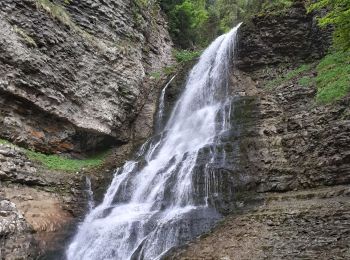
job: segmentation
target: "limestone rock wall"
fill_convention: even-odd
[[[46,152],[83,152],[111,144],[124,143],[130,141],[132,124],[141,110],[153,88],[152,82],[145,82],[146,74],[159,70],[171,62],[171,41],[167,32],[165,22],[158,9],[141,4],[141,1],[103,1],[93,0],[89,1],[69,0],[5,0],[0,3],[0,125],[0,136],[22,145]]]
[[[271,65],[277,65],[283,63],[291,63],[296,64],[302,62],[311,62],[324,56],[327,52],[331,42],[331,28],[321,29],[317,26],[317,21],[314,13],[307,13],[303,1],[295,1],[294,5],[290,8],[279,13],[269,13],[255,16],[248,22],[242,24],[239,35],[238,51],[235,63],[238,68],[244,71],[253,71]]]
[[[0,144],[0,258],[8,260],[15,259],[36,259],[40,256],[49,252],[62,252],[73,225],[86,211],[87,194],[83,175],[49,170],[34,162],[28,159],[23,150],[10,145]]]
[[[225,174],[221,184],[223,194],[229,194],[220,198],[222,213],[226,214],[226,218],[212,231],[186,246],[168,253],[163,259],[308,259],[350,259],[350,203],[350,162],[349,157],[350,137],[350,96],[332,104],[324,105],[315,103],[316,88],[315,84],[307,87],[300,85],[298,77],[284,82],[272,89],[265,86],[268,81],[304,63],[314,62],[324,54],[329,44],[329,31],[315,28],[313,16],[306,13],[302,5],[297,4],[284,14],[270,15],[254,17],[252,23],[240,27],[237,62],[233,70],[231,85],[233,94],[237,95],[232,114],[233,130],[226,138],[224,146],[227,164],[219,169]],[[312,69],[301,76],[313,76],[316,72]]]

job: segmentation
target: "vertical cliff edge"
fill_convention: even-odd
[[[33,0],[17,1],[7,0],[0,3],[0,25],[1,29],[0,48],[0,129],[0,136],[15,143],[47,153],[82,153],[112,144],[126,143],[130,140],[132,125],[152,90],[154,86],[144,80],[149,73],[159,70],[171,62],[171,48],[172,44],[167,31],[165,22],[157,8],[143,4],[139,1],[65,1]]]
[[[110,167],[115,168],[119,157],[123,161],[133,145],[147,137],[152,132],[158,94],[161,80],[149,76],[172,63],[172,42],[169,36],[166,23],[157,6],[145,4],[141,1],[122,0],[90,1],[68,0],[6,0],[0,2],[0,259],[36,259],[41,256],[50,259],[59,258],[75,223],[83,216],[87,209],[87,185],[84,175],[73,170],[68,171],[49,168],[28,157],[31,152],[17,146],[48,154],[62,154],[75,157],[81,157],[115,146],[120,148],[110,161]],[[94,183],[103,193],[106,187],[100,183]],[[98,176],[103,179],[105,169],[98,169]]]

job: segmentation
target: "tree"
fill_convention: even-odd
[[[319,0],[309,5],[308,10],[310,13],[311,11],[324,9],[328,10],[326,15],[319,18],[319,26],[324,27],[330,25],[334,25],[333,42],[334,46],[338,49],[346,51],[350,49],[350,0]]]
[[[177,45],[182,48],[190,48],[196,45],[200,45],[202,33],[203,26],[208,19],[208,12],[206,4],[206,0],[178,0],[174,1],[166,0],[161,0],[160,5],[166,13],[168,17],[169,25],[169,29],[172,37]]]
[[[169,26],[169,30],[173,40],[176,45],[181,48],[186,49],[198,47],[204,47],[218,35],[228,31],[239,22],[243,21],[252,15],[264,9],[281,9],[291,5],[292,0],[158,0],[162,9],[167,15]]]

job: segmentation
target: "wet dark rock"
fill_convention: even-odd
[[[331,42],[331,33],[330,29],[320,29],[317,25],[317,21],[313,13],[307,14],[303,1],[295,3],[293,7],[284,11],[279,14],[273,14],[269,13],[258,15],[248,22],[242,24],[239,33],[239,37],[237,59],[235,63],[238,68],[247,72],[256,70],[269,65],[274,65],[284,63],[290,63],[294,64],[303,63],[321,58],[326,54]]]
[[[320,30],[315,25],[315,19],[312,14],[306,14],[303,5],[297,4],[281,16],[269,14],[255,17],[251,24],[243,24],[240,30],[238,57],[231,78],[232,94],[237,96],[233,98],[231,118],[232,128],[218,137],[217,144],[203,148],[199,154],[194,176],[195,189],[200,195],[209,191],[208,202],[227,217],[213,229],[185,247],[171,250],[163,259],[348,259],[350,255],[349,239],[350,225],[350,206],[349,202],[350,176],[350,157],[349,153],[350,141],[350,100],[349,96],[332,104],[324,105],[315,103],[316,86],[303,87],[298,82],[298,78],[289,80],[270,89],[265,86],[268,81],[302,64],[315,62],[325,54],[329,45],[330,30]],[[203,167],[207,165],[206,154],[216,150],[218,156],[215,161],[209,165],[209,171]],[[206,172],[210,172],[209,185],[204,176]],[[221,163],[225,154],[227,163]]]
[[[227,217],[212,231],[185,247],[169,252],[164,259],[235,259],[277,259],[314,258],[319,256],[323,259],[346,259],[350,257],[349,238],[346,234],[350,233],[350,208],[348,191],[350,187],[350,169],[349,150],[350,144],[349,97],[330,105],[314,105],[311,91],[296,87],[283,87],[268,91],[261,91],[257,96],[237,98],[234,103],[237,109],[232,115],[235,130],[226,132],[221,138],[219,145],[204,148],[199,154],[194,176],[194,183],[198,194],[204,194],[209,191],[208,202]],[[223,152],[219,152],[215,162],[209,165],[209,184],[205,182],[204,175],[208,170],[202,167],[207,164],[206,154],[215,149],[219,151],[226,151],[226,163],[220,163]]]

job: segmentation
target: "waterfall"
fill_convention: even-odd
[[[219,136],[230,128],[230,116],[231,110],[228,79],[230,64],[233,55],[238,25],[229,32],[217,38],[203,53],[189,75],[185,88],[162,131],[144,144],[133,160],[126,162],[124,166],[117,170],[101,204],[88,213],[68,248],[66,254],[68,260],[127,259],[158,259],[171,248],[187,242],[211,228],[221,217],[216,209],[212,199],[219,193],[219,179],[210,169],[210,164],[225,159],[224,152],[214,149],[209,149],[203,171],[198,171],[197,163],[207,147],[219,141]]]
[[[163,126],[164,111],[165,105],[164,103],[166,90],[170,84],[174,79],[176,76],[175,74],[168,82],[162,90],[161,93],[159,100],[158,112],[157,115],[156,122],[157,132],[161,131]]]
[[[94,205],[94,196],[91,185],[91,181],[89,177],[87,176],[85,176],[86,188],[87,197],[88,201],[88,210],[91,211],[93,209]]]

